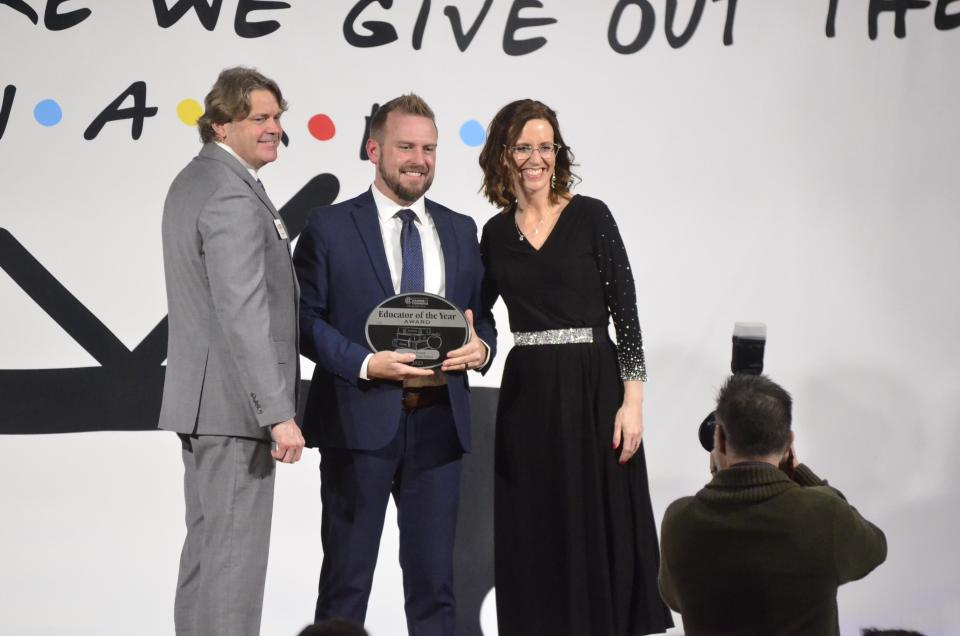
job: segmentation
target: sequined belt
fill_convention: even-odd
[[[552,329],[540,331],[513,332],[515,346],[551,345],[564,344],[589,344],[602,339],[606,337],[607,327],[587,327]]]

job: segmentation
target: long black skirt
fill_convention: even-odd
[[[657,586],[659,550],[649,494],[643,445],[627,465],[617,463],[621,451],[612,449],[615,415],[622,402],[623,391],[614,346],[607,340],[599,343],[514,347],[508,355],[500,391],[496,435],[495,518],[495,577],[499,634],[503,636],[613,636],[661,633],[673,625],[670,613],[660,598]]]

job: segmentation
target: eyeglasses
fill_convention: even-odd
[[[563,146],[559,144],[551,143],[543,143],[538,146],[534,146],[527,144],[523,144],[508,146],[504,146],[516,159],[526,159],[532,156],[533,152],[537,151],[541,157],[550,157],[555,155]]]

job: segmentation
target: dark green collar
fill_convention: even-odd
[[[711,482],[697,493],[697,498],[707,502],[742,503],[755,503],[765,501],[792,489],[801,487],[783,472],[769,464],[761,462],[750,462],[735,465],[727,469],[717,472]]]

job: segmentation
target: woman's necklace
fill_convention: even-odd
[[[537,237],[546,219],[546,216],[542,216],[541,218],[532,229],[527,231],[534,237]],[[530,240],[521,229],[517,220],[517,214],[514,215],[515,227],[518,234],[518,240],[522,242],[525,241],[530,242]],[[522,214],[526,211],[517,204],[517,213]],[[553,220],[555,221],[559,214],[557,214]]]

